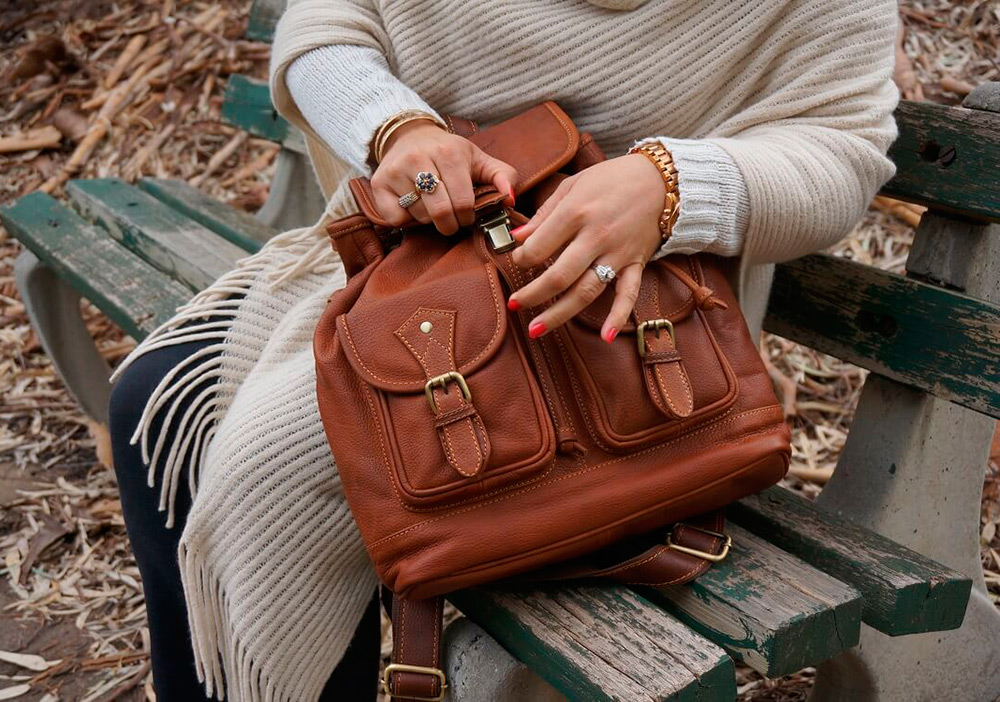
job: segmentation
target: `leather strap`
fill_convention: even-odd
[[[674,525],[672,531],[661,541],[633,555],[614,561],[615,550],[624,547],[619,544],[597,554],[527,574],[524,580],[545,581],[572,579],[606,579],[631,585],[662,586],[683,584],[696,578],[712,566],[713,558],[699,557],[696,552],[708,554],[717,559],[728,551],[729,541],[724,535],[725,515],[723,508]],[[395,594],[392,599],[393,652],[392,663],[383,679],[386,693],[396,702],[420,702],[442,699],[445,690],[440,686],[443,678],[441,643],[443,597],[413,601]],[[417,666],[428,669],[423,672],[402,672],[396,665]]]
[[[444,694],[443,673],[439,676],[428,671],[441,671],[441,651],[443,619],[443,597],[437,597],[421,600],[410,600],[397,595],[392,598],[393,651],[390,665],[386,670],[383,680],[384,691],[394,700],[401,702],[417,702],[442,699]],[[428,672],[401,670],[393,666],[427,668]]]

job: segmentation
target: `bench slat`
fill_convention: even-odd
[[[1000,419],[1000,307],[936,286],[829,255],[817,254],[778,265],[764,326],[765,330],[837,357],[923,391]]]
[[[247,30],[245,35],[248,40],[270,43],[273,39],[275,28],[286,4],[285,0],[256,0],[251,7]]]
[[[134,338],[140,339],[172,316],[176,308],[192,297],[189,289],[147,263],[109,236],[107,232],[86,222],[77,214],[47,194],[35,192],[20,199],[11,206],[0,209],[0,222],[27,248]]]
[[[305,143],[301,132],[279,115],[272,105],[267,82],[253,79],[243,75],[234,75],[229,78],[226,88],[221,113],[224,120],[247,131],[256,136],[281,144],[287,149],[300,153],[305,153]]]
[[[892,636],[955,629],[962,624],[971,589],[971,579],[878,534],[831,513],[783,488],[775,487],[730,506],[729,513],[734,521],[837,578],[854,586],[863,594],[863,620],[869,625]]]
[[[252,216],[233,207],[213,197],[182,181],[168,179],[144,178],[138,183],[139,187],[170,207],[211,230],[246,251],[252,253],[257,251],[279,231],[261,222]]]
[[[152,196],[118,179],[72,180],[67,187],[67,193],[74,204],[86,217],[97,221],[128,248],[195,291],[201,290],[232,269],[237,260],[246,256],[246,252],[203,226],[164,204]]]
[[[894,112],[899,129],[899,137],[889,150],[889,155],[897,167],[897,175],[881,190],[886,195],[971,217],[1000,222],[1000,114],[957,107],[902,101]]]
[[[623,586],[577,586],[562,584],[542,587],[480,588],[455,593],[448,598],[467,616],[488,631],[500,644],[570,699],[582,702],[615,700],[732,701],[736,694],[733,664],[724,651]]]
[[[731,524],[726,528],[734,540],[730,555],[692,583],[656,589],[643,588],[639,591],[652,601],[663,605],[685,623],[726,650],[730,655],[769,677],[785,675],[835,656],[859,642],[862,604],[858,591],[739,527]]]

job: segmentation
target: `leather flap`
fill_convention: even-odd
[[[434,343],[453,344],[447,351],[454,356],[456,370],[464,375],[471,374],[492,357],[499,348],[506,334],[507,316],[497,272],[493,264],[485,261],[476,269],[455,270],[445,255],[429,268],[418,273],[396,294],[384,294],[360,299],[351,311],[337,317],[336,326],[348,358],[353,368],[364,381],[385,391],[397,393],[423,392],[427,378],[425,371],[406,344],[410,344],[411,332],[425,322]],[[449,245],[444,237],[423,234],[417,230],[412,245],[429,248]],[[403,259],[406,252],[396,249],[389,257]],[[440,325],[452,327],[442,336]],[[383,285],[393,285],[392,281],[383,281]]]
[[[580,146],[580,136],[574,124],[562,109],[551,100],[535,106],[526,111],[490,127],[480,130],[468,138],[487,153],[513,166],[519,174],[514,193],[520,195],[573,160]],[[350,188],[361,211],[374,223],[381,226],[391,226],[378,212],[373,199],[370,182],[366,177],[350,181]],[[504,201],[506,194],[497,193],[493,185],[482,185],[475,188],[477,210]]]

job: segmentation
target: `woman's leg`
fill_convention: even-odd
[[[205,346],[203,342],[192,342],[151,352],[137,359],[116,383],[111,396],[110,423],[115,467],[127,531],[143,581],[152,648],[151,654],[155,688],[159,702],[195,702],[208,699],[196,675],[177,555],[178,544],[191,504],[186,475],[180,475],[180,486],[175,499],[175,526],[169,530],[165,525],[165,514],[158,511],[159,489],[147,485],[147,466],[143,463],[140,448],[128,443],[148,399],[162,378],[179,363]],[[381,634],[377,592],[368,607],[347,651],[328,682],[321,697],[322,702],[345,700],[364,702],[375,699]],[[158,417],[151,426],[151,436],[157,436],[160,422]],[[195,390],[187,398],[199,395]],[[177,410],[183,412],[184,402]]]

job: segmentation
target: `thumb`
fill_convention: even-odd
[[[492,184],[499,192],[507,195],[509,205],[513,207],[514,201],[513,185],[518,181],[518,173],[513,167],[504,162],[489,155],[477,148],[473,153],[472,168],[471,174],[474,182]]]

